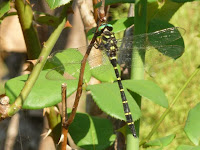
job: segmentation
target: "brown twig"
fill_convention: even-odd
[[[68,129],[66,128],[67,116],[68,118],[67,114],[66,110],[67,112],[67,99],[66,95],[67,91],[67,86],[64,82],[61,87],[62,95],[62,135],[64,136],[64,140],[63,138],[61,149],[64,150],[66,150],[67,142],[67,137]]]
[[[100,20],[101,22],[105,22],[106,21],[105,10],[105,0],[102,0],[102,4],[99,9],[99,14]]]
[[[95,21],[97,22],[98,18],[98,8],[94,8],[94,15],[93,13]],[[93,5],[95,6],[98,2],[98,0],[93,0]]]
[[[104,8],[105,0],[103,0],[104,2],[102,2],[103,7],[101,5],[100,10],[101,14],[99,15],[100,17],[100,21],[97,26],[96,31],[91,41],[89,46],[88,47],[86,52],[81,63],[81,66],[79,78],[78,86],[76,95],[75,100],[71,114],[69,117],[69,118],[66,123],[66,129],[68,129],[70,125],[73,121],[75,116],[78,105],[82,92],[83,79],[85,67],[87,60],[88,57],[92,48],[93,47],[95,42],[97,38],[97,37],[101,35],[101,34],[102,33],[97,30],[101,23],[104,22],[105,17]]]

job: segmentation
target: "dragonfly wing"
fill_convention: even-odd
[[[171,44],[171,42],[175,41],[181,38],[184,33],[185,35],[185,30],[183,28],[177,27],[171,27],[173,28],[169,28],[154,32],[150,33],[147,34],[150,45],[155,47],[165,45]]]
[[[80,63],[83,58],[83,55],[76,49],[68,49],[66,50],[61,52],[61,51],[53,53],[49,61],[54,67],[52,70],[47,73],[46,78],[50,80],[60,80],[73,79],[78,78],[80,73],[81,63]],[[90,76],[91,78],[90,68],[87,62],[86,64],[84,77],[86,80],[86,82],[89,82]]]
[[[99,80],[104,81],[113,82],[116,78],[113,67],[110,62],[109,58],[106,53],[106,50],[102,49],[104,50],[95,50],[90,52],[93,53],[89,55],[91,55],[89,59],[88,60],[89,63],[91,67],[91,71],[93,76]]]
[[[184,47],[177,45],[166,45],[155,48],[153,47],[147,47],[148,50],[142,49],[146,52],[145,56],[145,63],[149,65],[149,64],[154,65],[158,63],[161,63],[165,60],[170,60],[168,59],[176,58],[180,57],[183,53],[184,51]],[[134,49],[120,49],[120,51],[118,53],[118,63],[121,65],[125,66],[127,68],[131,68],[132,61],[137,61],[135,60],[138,58],[135,58],[132,60],[132,54],[136,52]],[[160,57],[163,61],[157,61],[157,59],[160,59]],[[140,51],[142,50],[141,48]],[[147,60],[148,58],[148,61],[146,61]]]
[[[66,63],[68,64],[64,64],[60,66],[56,67],[52,69],[48,72],[47,71],[46,77],[47,79],[52,80],[68,80],[77,79],[79,77],[80,69],[81,64],[80,63],[74,64],[76,63]]]
[[[182,56],[182,55],[184,52],[184,47],[177,45],[166,45],[164,46],[156,47],[156,50],[160,52],[161,54],[171,58],[175,60],[181,56]]]
[[[183,28],[177,27],[171,27],[173,28],[169,28],[161,30],[154,32],[137,35],[133,36],[134,35],[125,37],[122,39],[117,39],[118,47],[121,47],[121,49],[125,49],[125,48],[129,49],[133,47],[137,47],[139,49],[145,49],[150,46],[157,47],[169,44],[171,45],[171,42],[175,41],[181,38],[185,31]],[[176,43],[173,44],[176,45]]]

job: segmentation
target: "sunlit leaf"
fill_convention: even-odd
[[[39,109],[52,106],[60,102],[61,100],[61,85],[63,82],[64,81],[48,80],[47,80],[45,76],[49,70],[45,70],[47,71],[42,71],[36,82],[33,87],[30,93],[27,98],[23,104],[22,108],[27,109]],[[13,103],[17,97],[20,93],[25,84],[26,81],[29,75],[22,75],[24,76],[20,76],[7,81],[5,85],[5,88],[6,94],[10,99],[10,103]],[[72,94],[75,90],[76,92],[78,81],[76,80],[68,80],[64,82],[67,83],[67,94],[68,96]]]
[[[190,110],[188,116],[185,126],[184,130],[189,139],[196,145],[199,145],[200,137],[200,127],[199,129],[200,125],[199,117],[200,115],[200,103],[198,103],[195,107]]]
[[[72,0],[46,0],[48,4],[51,9],[55,9],[56,8],[66,4],[70,2]]]

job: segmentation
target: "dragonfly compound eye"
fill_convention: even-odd
[[[106,24],[106,28],[110,31],[114,30],[113,29],[113,26],[110,24]]]
[[[98,29],[99,32],[105,29],[106,25],[105,23],[104,23],[100,25]]]
[[[105,23],[101,24],[101,25],[98,29],[99,32],[104,30],[105,28],[110,31],[114,30],[113,29],[112,25],[110,24],[106,24]]]

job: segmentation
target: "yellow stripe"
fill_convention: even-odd
[[[115,67],[114,67],[115,70],[119,68]]]
[[[120,89],[120,91],[124,91],[124,89]]]
[[[120,76],[119,78],[118,76],[117,80],[121,80]]]
[[[110,50],[115,50],[115,48],[116,47],[112,46],[111,45]]]
[[[111,60],[116,59],[116,57],[112,57],[110,58]]]
[[[110,36],[104,34],[103,36],[107,39],[111,38],[110,37]]]
[[[128,103],[128,101],[124,101],[121,103]]]
[[[131,115],[131,112],[127,112],[129,113],[125,113],[125,115]]]
[[[126,123],[129,125],[134,124],[134,122],[130,122],[132,123]]]

